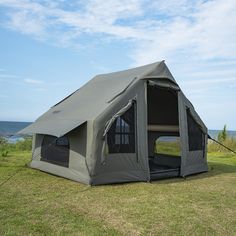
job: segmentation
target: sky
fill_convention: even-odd
[[[193,104],[196,110],[209,129],[222,129],[225,123],[229,130],[236,130],[236,0],[230,0],[99,0],[76,0],[72,1],[58,0],[0,0],[0,120],[19,121],[33,121],[52,106],[69,94],[76,90],[97,74],[112,72],[159,61],[164,60],[185,94]]]

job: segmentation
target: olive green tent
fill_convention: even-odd
[[[178,176],[184,176],[207,171],[206,149],[207,145],[207,129],[190,102],[184,95],[163,61],[127,70],[113,73],[98,75],[78,90],[55,105],[28,127],[24,129],[19,133],[33,133],[33,152],[30,167],[91,185],[136,181],[149,181],[155,179]],[[180,154],[167,154],[156,151],[157,140],[164,137],[165,144],[171,143],[168,138],[178,138],[180,146]]]

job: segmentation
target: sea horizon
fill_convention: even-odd
[[[17,132],[24,128],[33,123],[34,122],[24,121],[0,121],[0,136],[7,137],[16,135],[19,136],[21,136],[17,134]],[[208,133],[212,138],[216,138],[219,132],[223,130],[221,129],[208,129]],[[236,130],[227,130],[228,135],[234,137],[236,137]]]

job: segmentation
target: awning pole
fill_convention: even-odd
[[[208,139],[210,139],[218,144],[222,146],[226,149],[230,151],[235,154],[236,154],[236,151],[233,150],[223,144],[218,141],[214,139],[208,134]]]

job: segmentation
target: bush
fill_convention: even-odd
[[[15,145],[14,143],[15,147],[15,150],[26,151],[31,151],[32,147],[32,138],[28,138],[22,141],[18,141]]]

